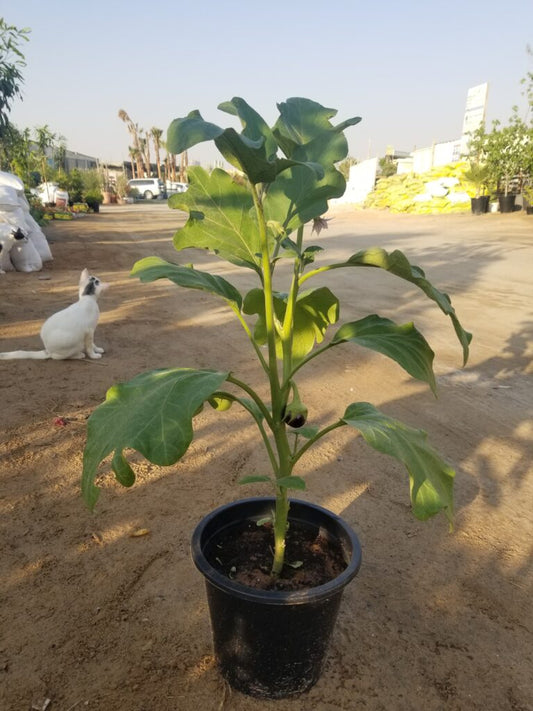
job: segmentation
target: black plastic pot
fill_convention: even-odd
[[[499,201],[500,213],[509,213],[513,212],[515,208],[515,204],[516,196],[515,194],[510,194],[506,195],[500,195],[498,199]]]
[[[533,215],[533,207],[532,205],[528,205],[526,208],[526,214],[531,215]]]
[[[480,196],[475,198],[471,198],[471,208],[472,214],[477,215],[484,214],[488,212],[489,205],[489,201],[490,197],[488,196]]]
[[[339,541],[343,550],[347,567],[337,578],[321,586],[301,591],[265,591],[245,586],[229,579],[210,564],[204,553],[210,542],[220,531],[239,525],[244,521],[258,520],[271,513],[275,499],[266,497],[241,500],[218,508],[203,519],[194,531],[192,539],[192,556],[195,564],[205,578],[207,595],[211,618],[215,654],[221,673],[233,688],[252,696],[267,698],[281,698],[306,691],[316,683],[320,675],[335,622],[344,588],[357,575],[361,562],[361,547],[355,534],[341,518],[321,507],[299,500],[291,500],[289,520],[307,524],[323,534]]]

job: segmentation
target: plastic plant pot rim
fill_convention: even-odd
[[[256,507],[256,513],[233,518],[233,524],[248,520],[259,519],[275,502],[275,497],[254,497],[235,501],[221,506],[207,514],[195,528],[191,541],[191,554],[195,565],[210,584],[223,591],[251,602],[274,605],[296,605],[322,601],[341,592],[344,588],[357,574],[360,568],[362,557],[361,545],[356,534],[342,518],[325,508],[303,500],[290,499],[291,510],[288,518],[294,521],[308,522],[302,515],[298,516],[294,509],[298,507],[303,507],[332,522],[334,528],[341,531],[344,541],[348,541],[351,548],[351,556],[346,568],[340,575],[325,584],[307,589],[295,591],[276,591],[251,588],[232,580],[214,568],[206,559],[203,549],[211,538],[221,528],[216,528],[209,536],[206,531],[223,512],[240,508],[245,510],[250,507]]]

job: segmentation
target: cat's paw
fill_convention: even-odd
[[[97,353],[103,354],[105,352],[103,348],[98,346],[94,345],[94,352]]]
[[[93,351],[93,352],[89,354],[89,358],[94,359],[100,359],[102,356],[102,354],[95,351]]]

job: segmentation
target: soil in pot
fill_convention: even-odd
[[[271,524],[258,525],[253,522],[244,522],[230,529],[226,529],[210,541],[209,547],[205,552],[206,557],[213,567],[234,581],[253,588],[265,590],[297,590],[316,587],[336,578],[346,567],[342,549],[338,541],[328,539],[325,535],[315,528],[295,520],[290,526],[287,536],[286,563],[282,573],[277,579],[271,576],[273,534]]]

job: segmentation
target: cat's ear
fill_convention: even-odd
[[[89,273],[86,267],[81,273],[80,278],[80,284],[85,283],[89,278]]]

